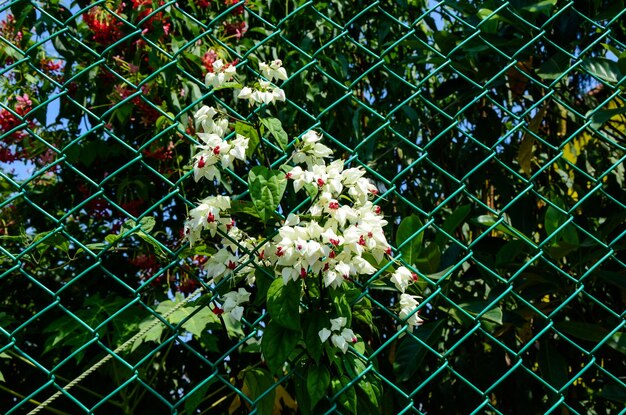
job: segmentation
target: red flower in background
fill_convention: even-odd
[[[83,14],[83,19],[93,34],[92,40],[103,45],[108,45],[115,42],[120,39],[122,35],[121,30],[122,22],[109,11],[99,6],[94,6],[87,13]]]

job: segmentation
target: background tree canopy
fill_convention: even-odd
[[[41,413],[250,413],[401,413],[620,413],[626,402],[626,342],[624,316],[626,309],[626,192],[624,184],[626,152],[626,11],[623,0],[396,1],[276,1],[198,0],[62,1],[13,0],[0,5],[0,138],[0,412],[25,414],[161,316],[159,324],[50,405]],[[237,65],[239,73],[255,78],[257,63],[280,58],[290,77],[283,85],[288,101],[274,110],[292,143],[313,127],[350,167],[363,166],[381,191],[377,202],[389,222],[387,240],[394,242],[393,256],[419,274],[420,316],[426,322],[411,334],[390,311],[395,300],[367,283],[347,299],[366,347],[348,352],[340,367],[309,366],[301,347],[288,356],[288,369],[278,377],[270,374],[259,360],[257,337],[268,323],[265,314],[249,315],[237,326],[211,312],[203,264],[213,252],[206,244],[192,247],[182,241],[185,217],[198,199],[223,192],[225,187],[192,180],[191,157],[196,140],[193,113],[203,104],[225,107],[235,121],[252,117],[246,103],[231,104],[233,91],[207,89],[203,78],[218,58]],[[279,159],[283,153],[270,129],[236,132],[262,140],[268,158]],[[246,196],[247,180],[231,172],[223,179],[230,193]],[[185,296],[204,285],[207,293],[175,310]]]

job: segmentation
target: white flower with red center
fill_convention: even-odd
[[[223,295],[223,303],[222,308],[223,312],[229,316],[233,321],[240,321],[243,316],[244,309],[241,304],[248,302],[251,294],[243,288],[239,288],[238,291],[232,291],[227,293]]]
[[[207,273],[210,282],[215,283],[219,282],[224,277],[232,273],[237,268],[239,260],[236,256],[232,254],[229,250],[222,248],[210,257],[204,265],[204,269]]]
[[[236,70],[235,66],[231,65],[225,65],[221,59],[219,59],[212,63],[213,71],[208,73],[205,78],[205,83],[207,87],[211,87],[216,88],[223,86],[227,82],[231,81],[236,74]]]
[[[400,292],[404,293],[409,285],[417,281],[417,275],[405,267],[401,266],[392,274],[390,278],[392,282]]]

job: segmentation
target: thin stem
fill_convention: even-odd
[[[8,388],[7,388],[1,384],[0,385],[0,390],[2,390],[8,393],[21,399],[25,398],[25,396]],[[72,415],[70,414],[56,409],[49,406],[47,406],[43,408],[52,413],[59,415]],[[41,405],[41,402],[37,401],[33,399],[30,399],[27,401],[35,405]]]

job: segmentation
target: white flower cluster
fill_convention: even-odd
[[[408,294],[402,293],[400,299],[400,308],[399,317],[404,320],[406,319],[410,331],[424,323],[423,321],[419,316],[418,311],[415,310],[419,306],[419,302],[416,299],[416,297]]]
[[[248,100],[250,104],[266,104],[274,103],[277,101],[285,101],[286,97],[284,91],[280,88],[276,87],[271,84],[271,81],[276,80],[287,80],[288,78],[286,70],[282,66],[282,61],[277,59],[271,62],[269,65],[263,62],[259,63],[259,68],[262,74],[266,79],[258,79],[258,87],[254,88],[246,86],[242,88],[238,95],[238,99],[244,99]]]
[[[243,316],[244,308],[241,304],[248,302],[251,294],[243,288],[239,288],[238,291],[232,291],[227,293],[223,295],[223,303],[221,308],[217,307],[213,311],[218,314],[224,314],[230,317],[234,321],[240,321]]]
[[[236,74],[236,69],[234,65],[225,65],[221,59],[215,60],[212,65],[213,71],[208,73],[205,78],[205,84],[210,87],[217,88],[223,86],[227,82],[231,81]]]
[[[202,239],[202,232],[207,231],[214,239],[218,234],[221,241],[216,243],[217,251],[203,264],[210,283],[217,283],[223,279],[231,279],[232,284],[238,284],[242,275],[250,286],[255,283],[255,263],[274,270],[275,274],[285,285],[300,279],[319,278],[325,288],[338,289],[376,271],[377,267],[391,251],[383,230],[387,223],[380,210],[371,200],[379,191],[365,176],[365,170],[361,168],[345,168],[343,160],[327,161],[333,154],[331,149],[320,142],[322,137],[314,131],[308,131],[297,140],[290,160],[293,164],[281,166],[296,193],[306,193],[312,200],[309,206],[301,212],[289,214],[270,241],[264,241],[262,235],[251,237],[237,227],[231,216],[231,199],[227,196],[211,196],[200,201],[185,223],[185,237],[192,246]],[[219,169],[232,168],[234,160],[245,161],[249,139],[238,134],[231,140],[224,139],[230,132],[228,119],[219,117],[215,108],[204,106],[195,115],[198,137],[203,142],[193,160],[194,175],[196,182],[201,178],[212,180],[221,178]],[[243,87],[238,96],[253,103],[266,104],[285,100],[284,91],[269,84],[275,80],[287,80],[287,74],[279,59],[268,64],[260,63],[260,71],[264,78],[257,81],[258,88]],[[405,293],[407,289],[418,277],[405,267],[400,266],[390,276],[390,281],[400,293],[399,317],[405,320],[411,330],[423,323],[416,310],[419,305],[416,297]],[[329,341],[345,354],[350,343],[358,341],[354,333],[348,326],[346,317],[340,316],[331,320],[331,327],[318,331],[322,343]],[[226,313],[235,321],[241,320],[244,312],[243,304],[249,301],[250,293],[242,288],[222,295],[223,306],[215,308],[219,313]],[[231,80],[237,74],[234,66],[224,67],[221,61],[215,61],[213,73],[207,75],[207,85],[218,87]],[[254,252],[256,256],[252,262],[250,256]]]
[[[318,334],[322,343],[325,343],[328,339],[330,337],[332,343],[344,353],[346,353],[348,348],[349,343],[353,343],[358,342],[355,333],[350,329],[345,327],[347,320],[344,316],[329,320],[331,323],[331,329],[323,328]]]
[[[233,168],[233,161],[236,159],[243,161],[246,159],[246,151],[248,147],[249,139],[237,133],[235,140],[228,141],[224,139],[225,135],[229,133],[228,122],[226,118],[213,119],[218,112],[212,107],[204,106],[195,113],[197,128],[203,132],[196,133],[203,143],[197,147],[201,150],[194,157],[194,178],[196,182],[203,177],[209,180],[215,179],[220,180],[221,176],[220,171],[217,167],[218,163],[224,168]]]

